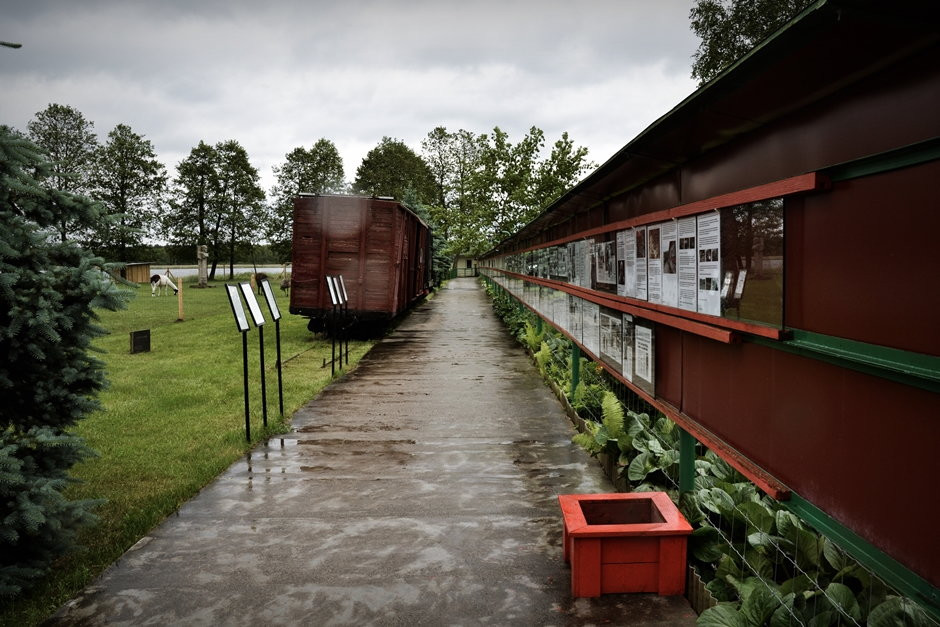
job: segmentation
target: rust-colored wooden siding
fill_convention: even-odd
[[[416,254],[414,243],[419,242],[426,246],[428,229],[414,214],[392,200],[353,196],[305,196],[295,198],[293,245],[293,262],[290,312],[311,317],[322,316],[332,308],[329,295],[325,287],[325,275],[342,276],[349,296],[349,310],[362,319],[392,318],[426,292],[426,282],[415,278],[416,260],[427,258],[427,253]]]

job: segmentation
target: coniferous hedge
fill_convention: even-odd
[[[70,480],[67,473],[74,464],[92,454],[80,438],[68,432],[71,426],[97,408],[96,394],[105,384],[103,363],[91,354],[91,341],[104,332],[96,325],[95,307],[120,308],[125,294],[115,286],[103,261],[60,237],[55,226],[68,221],[78,228],[93,229],[105,218],[98,205],[82,197],[43,187],[51,169],[39,148],[4,127],[0,127],[0,568],[0,599],[15,596],[40,578],[60,555],[74,548],[76,531],[94,520],[91,501],[70,501],[62,494]]]

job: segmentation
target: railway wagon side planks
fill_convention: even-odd
[[[339,275],[343,277],[349,299],[349,311],[359,325],[380,325],[396,317],[427,292],[430,284],[429,263],[431,257],[429,228],[417,215],[396,201],[385,198],[337,195],[300,195],[294,201],[292,270],[289,312],[311,319],[307,326],[313,331],[322,330],[333,308],[324,277]]]

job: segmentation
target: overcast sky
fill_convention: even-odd
[[[542,128],[550,145],[566,130],[576,144],[589,147],[591,161],[600,164],[696,88],[690,75],[691,57],[698,43],[688,24],[692,0],[404,0],[400,1],[242,0],[1,0],[0,39],[24,44],[19,50],[0,47],[0,122],[25,131],[28,120],[52,102],[80,109],[102,139],[120,122],[148,138],[170,173],[200,140],[213,143],[234,138],[245,147],[267,191],[273,183],[272,169],[296,146],[310,146],[322,136],[334,142],[343,157],[347,180],[352,180],[363,157],[384,136],[397,137],[419,152],[421,140],[436,126],[484,133],[499,125],[515,144],[532,125]]]

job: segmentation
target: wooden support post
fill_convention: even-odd
[[[178,312],[178,317],[177,321],[184,321],[183,289],[183,283],[180,277],[177,281]]]

